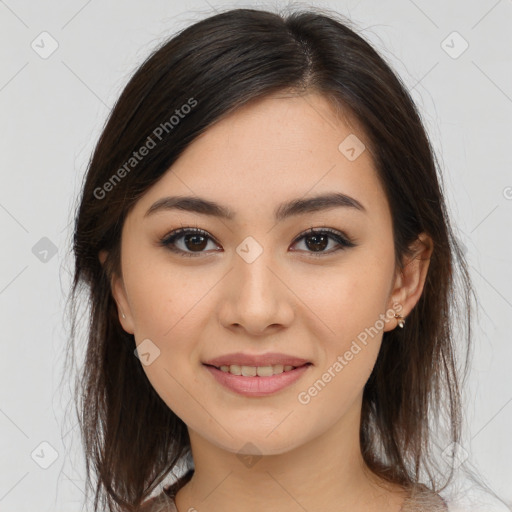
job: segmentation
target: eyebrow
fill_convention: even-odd
[[[274,217],[276,221],[281,221],[287,218],[294,216],[341,207],[350,208],[367,214],[367,211],[361,203],[354,198],[342,193],[330,193],[308,198],[301,198],[282,203],[274,210]],[[221,218],[229,220],[234,220],[236,214],[226,207],[215,202],[196,196],[173,196],[162,198],[156,201],[147,211],[144,216],[145,218],[159,211],[180,210]]]

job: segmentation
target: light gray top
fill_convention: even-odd
[[[443,498],[438,494],[428,489],[426,486],[420,485],[415,491],[411,491],[404,501],[400,512],[448,512],[448,508]],[[173,486],[150,500],[141,508],[141,512],[178,512],[176,507],[174,498],[177,491],[176,485]]]
[[[403,502],[400,512],[447,512],[448,510],[447,504],[439,494],[432,491],[425,486],[420,486],[418,490],[410,493]]]

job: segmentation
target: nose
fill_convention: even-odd
[[[285,272],[270,256],[270,251],[264,251],[255,261],[249,262],[237,255],[234,259],[234,266],[225,279],[219,318],[222,325],[233,330],[244,330],[248,334],[254,336],[262,336],[290,325],[294,317],[293,299],[294,295],[287,286]]]

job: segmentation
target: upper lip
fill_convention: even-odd
[[[210,365],[218,367],[225,365],[226,366],[234,365],[245,366],[258,366],[287,365],[298,367],[310,362],[302,358],[280,353],[269,353],[258,355],[239,353],[230,353],[205,361],[204,364]]]

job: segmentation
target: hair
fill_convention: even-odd
[[[427,475],[431,489],[439,489],[439,473],[444,473],[446,485],[453,476],[453,469],[440,471],[435,459],[434,434],[441,435],[443,427],[448,442],[458,443],[461,436],[460,372],[457,367],[456,324],[464,334],[465,375],[471,342],[471,298],[473,291],[464,257],[451,226],[441,188],[442,180],[435,155],[417,109],[406,87],[381,56],[340,15],[304,10],[283,14],[253,9],[232,9],[194,23],[164,42],[140,65],[125,87],[110,114],[88,164],[73,232],[74,274],[70,298],[73,305],[72,342],[76,333],[76,303],[81,290],[87,294],[89,310],[84,363],[75,388],[80,429],[86,457],[86,483],[89,490],[92,470],[96,477],[94,506],[96,511],[100,502],[111,511],[134,511],[191,450],[186,426],[155,392],[134,353],[135,337],[122,329],[111,290],[112,275],[121,276],[120,245],[123,222],[138,199],[167,172],[187,146],[209,127],[246,104],[286,90],[298,94],[317,93],[328,99],[332,108],[360,126],[391,210],[396,264],[399,270],[421,232],[430,236],[434,246],[422,295],[407,319],[406,328],[385,332],[376,364],[364,388],[360,429],[361,451],[368,469],[382,479],[408,487]],[[132,161],[133,153],[151,141],[155,144],[143,159]],[[98,256],[100,250],[109,251],[103,266]],[[434,419],[445,423],[434,430],[429,422]]]

